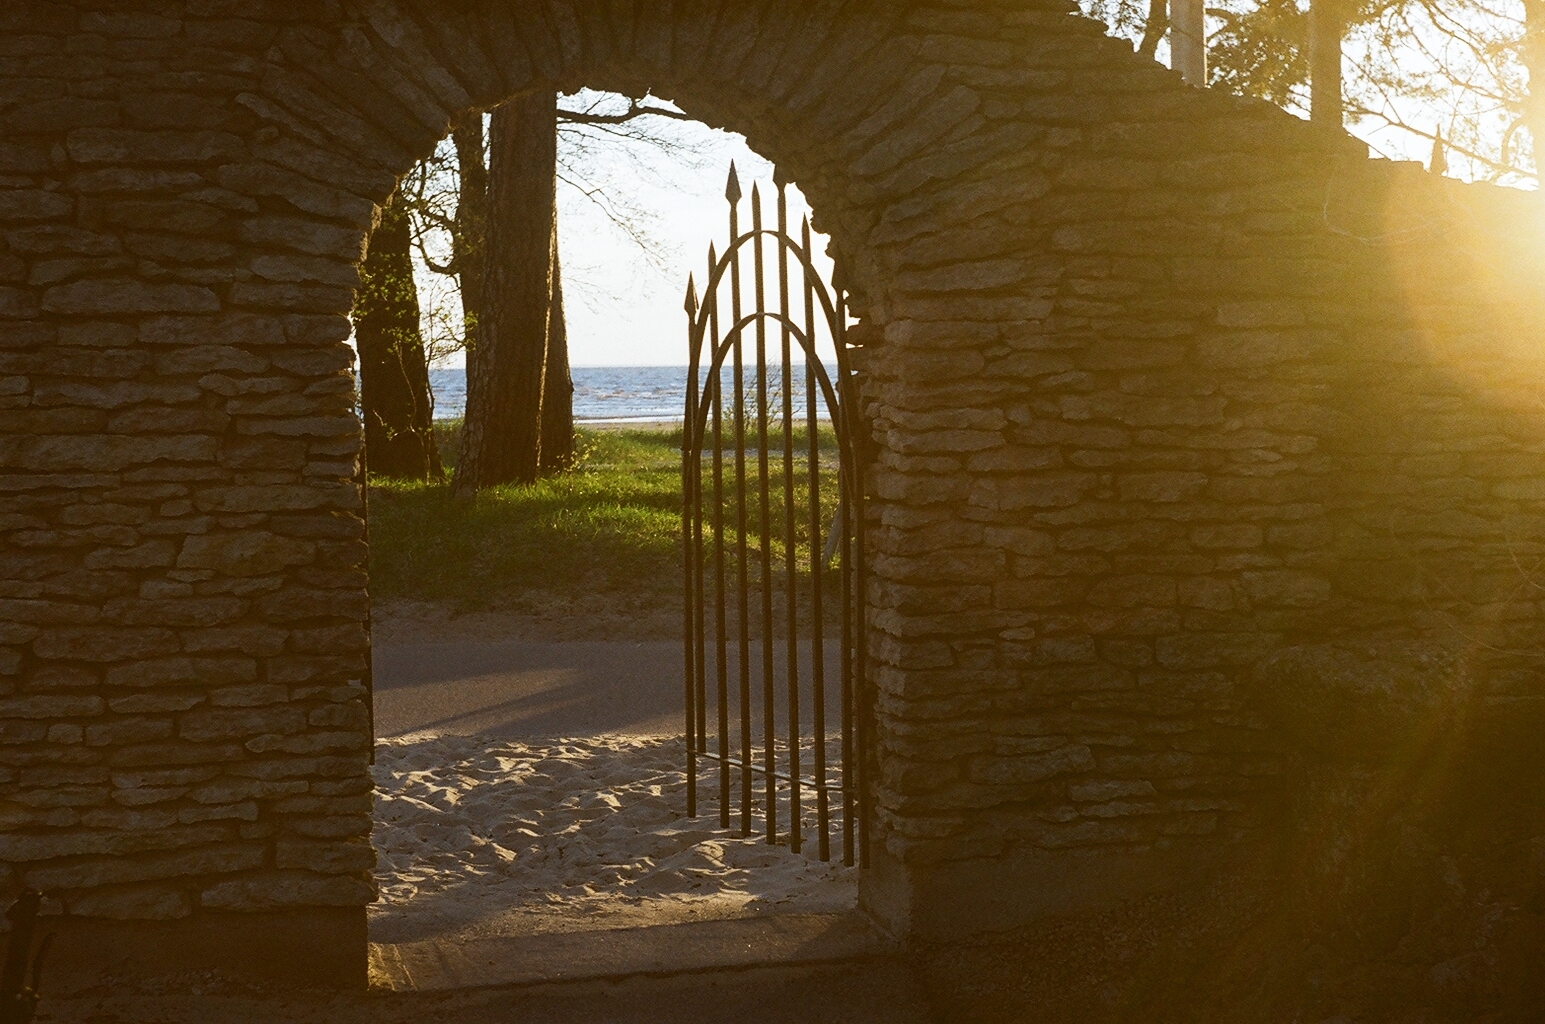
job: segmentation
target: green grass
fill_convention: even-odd
[[[371,586],[375,598],[447,602],[464,611],[516,606],[531,592],[573,599],[600,593],[621,594],[651,602],[680,600],[681,428],[633,429],[580,429],[577,440],[578,456],[575,470],[545,478],[535,485],[496,487],[467,500],[453,497],[448,485],[372,479],[370,492]],[[774,563],[782,563],[781,501],[773,499]],[[835,472],[828,475],[822,502],[824,523],[837,505]],[[442,455],[453,461],[458,423],[441,427]],[[775,494],[781,496],[782,440],[771,443]],[[822,431],[823,461],[835,465],[834,438]],[[800,513],[800,541],[808,534],[807,513]],[[806,491],[801,478],[796,499],[803,508]],[[803,431],[796,433],[796,451],[803,451]],[[748,467],[755,479],[755,456]],[[804,557],[801,576],[810,571]]]
[[[452,497],[448,485],[372,480],[370,499],[371,585],[374,597],[450,602],[466,611],[498,607],[526,590],[569,596],[630,587],[644,592],[674,593],[679,575],[680,487],[679,431],[580,431],[578,438],[579,464],[573,472],[547,477],[532,487],[508,486],[491,489],[465,500]]]

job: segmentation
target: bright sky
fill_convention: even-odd
[[[753,181],[762,183],[767,224],[774,225],[773,165],[750,149],[742,136],[714,130],[701,123],[650,118],[646,130],[668,143],[664,145],[600,134],[594,129],[560,132],[559,231],[572,364],[576,366],[681,366],[688,362],[684,303],[688,274],[695,274],[700,289],[707,274],[707,250],[711,241],[724,251],[729,233],[725,191],[730,164],[736,163],[747,198],[742,200],[742,230],[750,223],[749,198]],[[454,291],[445,279],[422,271],[419,276],[423,303],[455,304]],[[800,220],[810,209],[796,187],[790,189],[790,228],[797,238]],[[583,108],[602,97],[592,93],[563,99],[565,108]],[[830,265],[824,258],[827,239],[816,235],[817,264],[829,279]],[[439,365],[463,366],[465,357],[460,353]]]

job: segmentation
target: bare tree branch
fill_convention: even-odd
[[[570,110],[560,107],[558,115],[559,123],[586,125],[617,125],[627,123],[639,118],[649,116],[685,121],[693,121],[697,119],[681,111],[669,108],[646,105],[636,98],[630,98],[628,111],[617,114],[599,114],[594,112],[594,106],[591,110],[583,111]]]

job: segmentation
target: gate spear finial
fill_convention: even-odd
[[[689,274],[689,279],[686,296],[685,309],[689,316],[695,321],[699,306],[695,281],[695,275]]]
[[[731,204],[737,204],[743,196],[736,165],[732,160],[727,187],[726,197]]]

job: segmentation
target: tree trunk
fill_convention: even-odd
[[[1168,0],[1149,0],[1149,4],[1143,37],[1138,47],[1138,53],[1144,57],[1155,58],[1158,43],[1163,39],[1169,28]]]
[[[1528,76],[1524,101],[1524,121],[1530,132],[1533,143],[1536,166],[1545,162],[1545,109],[1545,0],[1525,0],[1525,35],[1520,56]]]
[[[539,475],[543,392],[548,330],[553,292],[552,257],[556,195],[556,93],[542,92],[507,104],[493,112],[489,144],[487,227],[481,317],[477,325],[478,372],[469,382],[468,407],[456,484],[459,493],[506,483],[534,483]]]
[[[361,270],[362,285],[354,312],[355,337],[359,355],[362,409],[364,414],[368,471],[383,476],[420,480],[443,475],[433,431],[431,397],[426,356],[420,328],[420,310],[411,254],[411,225],[399,198],[395,194],[382,211],[381,221],[371,237],[367,258]]]
[[[1309,12],[1309,53],[1311,96],[1311,122],[1336,129],[1344,128],[1344,113],[1342,75],[1342,43],[1347,24],[1340,0],[1311,0]]]
[[[1172,68],[1180,73],[1185,83],[1196,88],[1205,88],[1207,83],[1206,16],[1203,0],[1172,0],[1171,31]]]
[[[544,386],[541,433],[541,467],[545,470],[564,470],[572,467],[574,456],[573,384],[571,375],[562,288],[561,264],[557,233],[555,229],[552,247],[552,291],[547,349],[546,381]]]
[[[477,325],[482,314],[482,292],[485,269],[484,246],[487,228],[487,198],[488,178],[484,152],[485,144],[483,112],[473,112],[466,115],[453,127],[452,136],[458,159],[459,190],[453,234],[452,266],[455,272],[463,307],[463,333],[467,363],[467,390],[470,395],[479,367]]]

